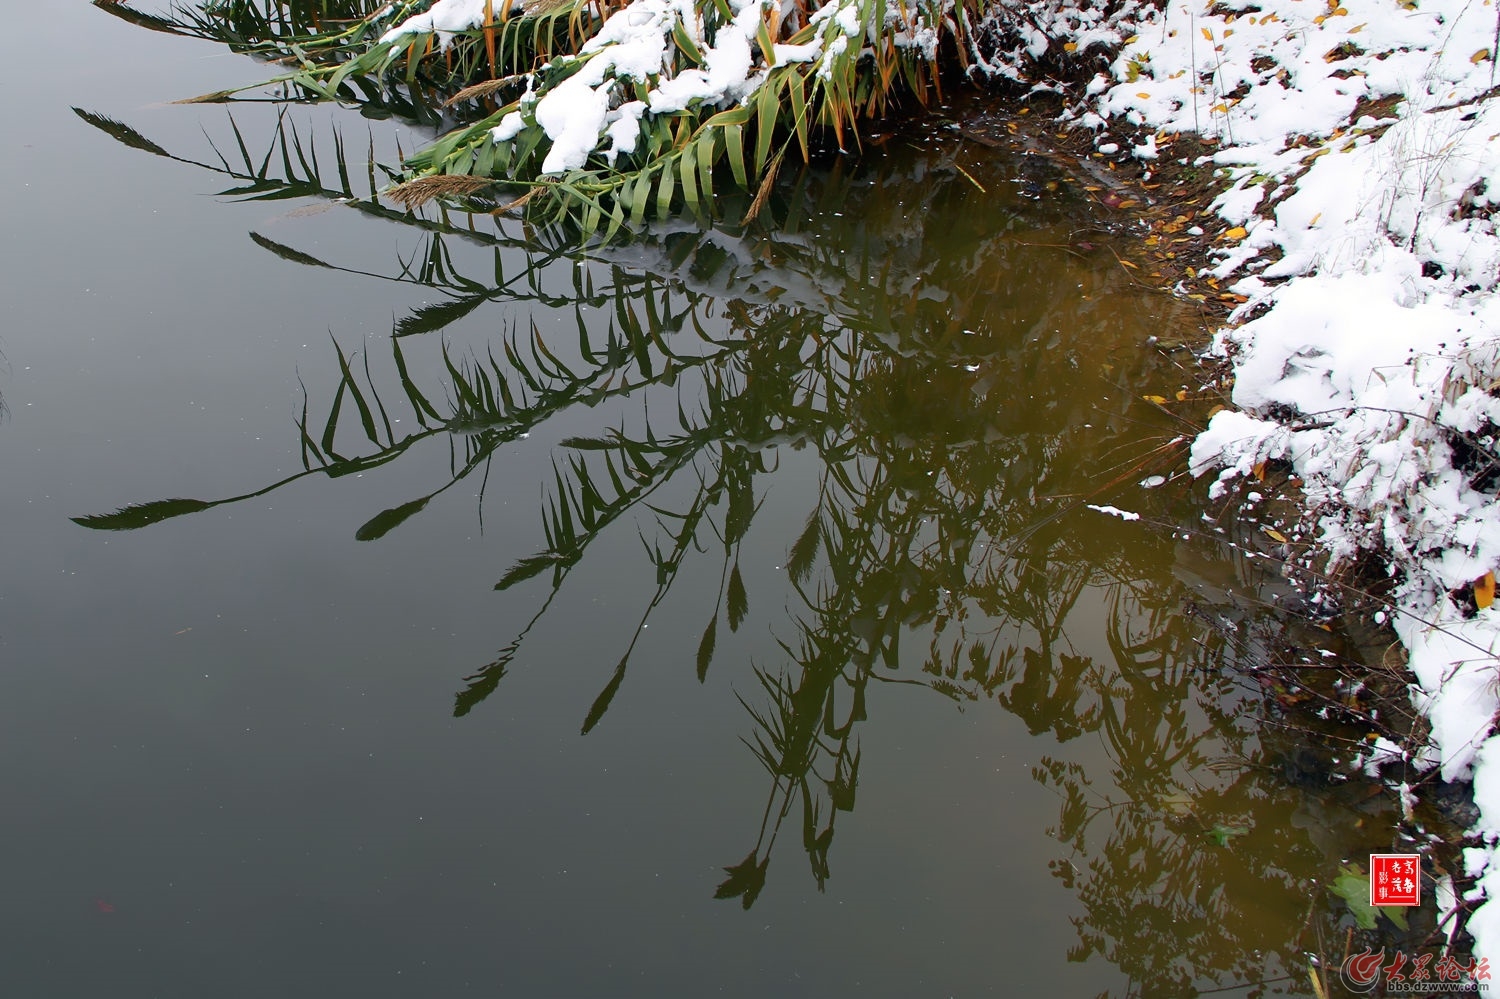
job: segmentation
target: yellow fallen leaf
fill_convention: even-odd
[[[1078,47],[1076,42],[1066,42],[1063,47],[1064,51],[1070,53],[1076,51]]]
[[[1252,474],[1259,482],[1265,482],[1267,462],[1261,461],[1252,468]]]
[[[1176,401],[1186,401],[1189,394],[1186,389],[1180,389],[1175,394]]]
[[[1488,48],[1476,51],[1470,58],[1471,63],[1476,64],[1486,60],[1491,56]]]
[[[1204,37],[1209,41],[1213,41],[1213,34],[1209,28],[1205,27],[1206,28],[1201,29]]]
[[[1308,225],[1310,227],[1314,226],[1318,222],[1321,217],[1321,212],[1317,213],[1309,220]]]
[[[1216,405],[1210,409],[1207,415],[1210,419],[1215,415],[1216,415],[1220,412],[1226,411],[1226,407],[1222,405]]]
[[[1139,34],[1134,34],[1136,35],[1132,35],[1125,40],[1123,44],[1127,45],[1136,42],[1139,38]]]
[[[1137,92],[1136,96],[1143,99],[1147,99],[1151,96],[1149,92]]]
[[[1289,542],[1285,535],[1272,528],[1266,527],[1262,529],[1266,535],[1277,542],[1285,544]]]
[[[1146,401],[1158,405],[1165,405],[1168,400],[1164,396],[1158,395],[1144,395],[1142,398]]]
[[[1225,238],[1237,240],[1244,239],[1247,235],[1247,230],[1241,226],[1237,226],[1227,230],[1224,234]]]
[[[1496,584],[1493,572],[1487,572],[1473,583],[1473,591],[1476,604],[1479,609],[1485,609],[1494,603]]]

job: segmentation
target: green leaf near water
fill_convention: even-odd
[[[1345,900],[1359,927],[1369,931],[1376,927],[1377,913],[1383,913],[1398,927],[1405,932],[1409,928],[1406,916],[1400,907],[1385,906],[1375,907],[1370,904],[1370,879],[1356,867],[1344,866],[1330,888],[1334,894]]]
[[[1237,837],[1247,835],[1249,831],[1248,827],[1216,825],[1208,832],[1210,836],[1219,847],[1228,847],[1231,840]]]

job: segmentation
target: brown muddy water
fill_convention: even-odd
[[[438,209],[410,218],[370,200],[370,157],[391,167],[430,132],[325,106],[164,106],[160,102],[257,78],[265,68],[199,41],[149,33],[87,7],[28,5],[15,13],[31,59],[66,51],[75,69],[0,110],[8,137],[0,504],[8,571],[0,588],[0,711],[7,810],[0,994],[22,996],[847,995],[851,996],[1308,994],[1308,953],[1342,956],[1352,917],[1326,889],[1344,860],[1400,845],[1389,797],[1309,764],[1299,715],[1244,673],[1327,636],[1269,607],[1275,578],[1222,545],[1166,444],[1189,429],[1146,401],[1198,382],[1192,358],[1159,347],[1198,332],[1190,308],[1138,285],[1110,248],[1121,236],[1075,181],[1048,164],[962,142],[939,122],[886,138],[866,158],[787,174],[761,226],[659,224],[632,244],[578,253],[564,235]],[[1087,509],[1087,502],[1141,513],[1132,522]]]

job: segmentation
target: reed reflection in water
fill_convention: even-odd
[[[438,507],[443,494],[477,478],[482,517],[513,445],[566,417],[595,427],[558,440],[531,551],[497,573],[496,589],[536,610],[490,661],[465,667],[453,712],[476,723],[510,671],[527,666],[527,635],[548,616],[587,620],[567,585],[576,572],[612,575],[640,613],[611,660],[592,663],[600,689],[579,711],[584,734],[607,722],[649,624],[672,630],[683,681],[730,669],[746,713],[745,743],[767,772],[744,859],[729,865],[716,894],[750,908],[762,894],[781,833],[797,839],[819,888],[834,874],[834,822],[857,803],[868,701],[876,684],[909,684],[971,713],[996,707],[1021,719],[1042,747],[1032,777],[1058,795],[1056,875],[1083,903],[1069,962],[1103,956],[1143,995],[1192,994],[1195,988],[1306,979],[1306,952],[1335,954],[1350,917],[1322,888],[1342,857],[1386,846],[1393,817],[1337,786],[1284,779],[1298,737],[1268,723],[1268,702],[1240,677],[1272,655],[1289,622],[1230,595],[1272,585],[1202,533],[1184,483],[1146,491],[1139,482],[1179,468],[1186,430],[1139,400],[1140,386],[1174,386],[1194,377],[1180,357],[1144,347],[1149,336],[1192,323],[1184,305],[1137,287],[1075,182],[1039,161],[979,157],[935,131],[857,168],[810,170],[780,186],[762,224],[747,228],[690,221],[655,227],[630,243],[575,251],[571,234],[439,207],[409,215],[380,204],[374,163],[352,170],[344,143],[332,144],[337,181],[326,182],[307,138],[280,119],[268,155],[183,160],[231,176],[243,196],[329,198],[409,228],[411,249],[387,272],[354,269],[255,232],[258,244],[295,265],[347,270],[427,288],[438,300],[399,318],[382,350],[362,353],[336,346],[338,382],[311,388],[298,423],[302,472],[222,500],[164,499],[76,519],[90,529],[133,529],[272,492],[300,479],[376,472],[424,449],[447,450],[448,473],[398,505],[356,518],[354,536],[371,543]],[[710,615],[692,623],[677,617],[679,581],[717,581]],[[595,543],[624,533],[643,544],[636,567],[600,564]],[[174,158],[124,124],[84,111],[83,118],[134,148]],[[774,634],[778,658],[757,661],[740,652],[749,622]],[[1115,504],[1147,514],[1150,524],[1104,517],[1087,506]],[[1205,559],[1221,566],[1220,586],[1200,578]]]

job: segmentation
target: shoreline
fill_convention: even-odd
[[[1156,240],[1140,260],[1176,292],[1220,313],[1208,351],[1230,370],[1232,407],[1217,412],[1193,446],[1189,467],[1211,502],[1275,473],[1295,481],[1302,514],[1283,539],[1289,570],[1325,579],[1329,572],[1382,564],[1390,593],[1364,610],[1372,625],[1392,629],[1405,655],[1412,704],[1431,729],[1424,745],[1378,745],[1353,768],[1386,765],[1472,784],[1479,817],[1470,830],[1463,866],[1477,887],[1460,899],[1450,877],[1436,885],[1449,946],[1462,926],[1473,935],[1475,958],[1500,961],[1500,737],[1490,734],[1500,710],[1500,608],[1493,606],[1500,545],[1500,244],[1493,218],[1500,196],[1500,108],[1494,63],[1500,24],[1494,8],[1448,0],[1326,3],[1298,0],[1205,4],[1167,0],[1160,11],[1130,7],[1116,17],[1067,23],[1050,42],[1108,64],[1072,94],[1051,82],[1036,88],[1062,100],[1047,125],[1068,131],[1063,146],[1141,185],[1187,183],[1195,196],[1209,195],[1201,213],[1167,222],[1201,232],[1165,261],[1160,220],[1146,219]],[[1313,587],[1312,600],[1337,602],[1336,587]],[[1387,785],[1405,801],[1412,784],[1388,778]]]

